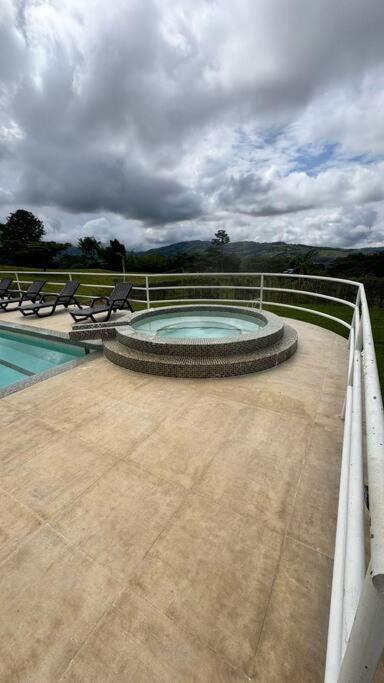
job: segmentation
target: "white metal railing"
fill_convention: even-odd
[[[132,279],[135,283],[133,289],[139,296],[133,300],[148,307],[202,301],[223,303],[223,297],[212,298],[212,293],[225,294],[241,293],[242,298],[225,298],[226,303],[247,304],[261,309],[265,306],[275,306],[306,312],[335,321],[349,330],[349,360],[343,411],[344,427],[337,521],[325,677],[326,683],[362,683],[372,680],[384,648],[384,423],[383,406],[368,306],[364,286],[356,281],[320,276],[271,273],[210,273],[136,274],[75,272],[0,271],[0,274],[13,274],[19,291],[37,277],[62,276],[66,279],[104,278],[100,284],[81,283],[83,288],[112,289],[113,285],[105,282],[107,278]],[[314,309],[280,301],[266,299],[267,293],[309,297],[350,307],[354,311],[351,324],[336,316]],[[353,301],[310,289],[294,288],[265,285],[273,278],[289,278],[301,283],[335,283],[347,286],[352,295]],[[364,533],[365,508],[363,475],[365,463],[367,471],[370,526],[368,545]],[[187,278],[198,279],[209,284],[179,284]],[[171,293],[173,298],[155,298],[159,292]],[[47,286],[63,286],[65,281],[48,281]],[[183,292],[196,294],[191,298],[176,296]],[[91,299],[92,295],[80,294],[78,298]],[[241,284],[228,283],[228,278],[234,279]],[[209,291],[210,296],[204,298],[204,293]],[[364,555],[369,547],[368,558]],[[217,284],[217,279],[225,284]]]

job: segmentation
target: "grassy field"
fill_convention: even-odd
[[[384,394],[384,310],[377,308],[371,308],[370,313],[372,329],[375,343],[375,349],[382,391]],[[330,330],[344,337],[348,338],[348,330],[338,323],[310,313],[297,311],[282,307],[266,307],[266,309],[284,316],[290,318],[296,319],[315,324]],[[352,309],[340,304],[311,304],[308,307],[344,320],[350,323],[352,316]]]
[[[82,282],[78,293],[81,300],[86,303],[85,297],[106,295],[110,292],[110,288],[119,278],[116,273],[110,271],[86,269],[86,275],[79,275],[78,279]],[[346,337],[348,336],[348,330],[336,322],[308,313],[281,307],[266,307],[266,309],[289,318],[297,319],[319,325]],[[372,308],[370,312],[381,384],[384,388],[384,309]],[[339,304],[324,303],[318,304],[309,297],[301,305],[341,318],[347,322],[351,322],[352,308]],[[48,284],[45,289],[51,292],[58,292],[61,288],[60,283],[66,280],[66,276],[55,274],[47,276]],[[137,286],[145,287],[144,275],[134,276],[127,274],[127,279]],[[161,274],[150,280],[153,286],[165,280]],[[145,299],[145,291],[135,291],[135,298]],[[85,273],[85,268],[78,271],[72,269],[73,279],[76,279],[76,272]],[[204,291],[196,287],[196,296],[204,296]],[[342,291],[333,293],[342,298],[347,295]],[[207,284],[215,278],[215,273],[206,279]],[[137,303],[133,306],[137,309],[143,308],[143,304]],[[6,266],[0,266],[0,272],[11,268]],[[33,269],[27,268],[17,268],[18,272]],[[25,281],[33,279],[33,276],[25,275]],[[187,284],[187,278],[180,278],[183,284]],[[176,296],[183,296],[181,292]],[[163,297],[163,292],[158,294]]]

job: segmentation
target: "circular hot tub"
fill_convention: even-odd
[[[261,312],[255,309],[228,305],[200,304],[174,306],[143,311],[133,314],[126,326],[116,327],[116,339],[104,341],[105,355],[114,362],[137,371],[163,375],[183,377],[218,377],[243,374],[269,368],[282,362],[295,352],[297,345],[297,334],[291,327],[287,326],[281,318],[269,312]]]
[[[164,311],[160,309],[159,311],[140,314],[137,319],[131,322],[131,327],[135,330],[151,336],[177,340],[202,340],[221,339],[231,337],[237,337],[257,333],[268,324],[266,317],[259,312],[245,313],[237,309],[209,309],[194,307],[190,311],[184,307]]]

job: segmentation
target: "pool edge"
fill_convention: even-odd
[[[27,325],[0,321],[0,330],[18,333],[25,334],[50,341],[62,343],[72,346],[77,346],[89,351],[84,356],[70,360],[40,373],[37,373],[22,380],[13,383],[0,389],[0,400],[5,397],[23,390],[33,385],[62,373],[70,370],[84,363],[93,361],[101,356],[97,351],[102,351],[102,346],[101,342],[93,341],[84,341],[71,339],[68,333],[56,331],[50,329],[38,328]]]

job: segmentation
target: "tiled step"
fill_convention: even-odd
[[[126,346],[117,339],[105,340],[103,345],[105,356],[113,363],[134,371],[151,374],[175,377],[221,377],[241,375],[271,368],[286,360],[295,353],[297,346],[297,332],[291,327],[285,324],[283,337],[271,346],[247,353],[214,356],[193,356],[163,355],[148,352]]]
[[[188,339],[186,343],[177,343],[177,341],[156,336],[152,338],[148,335],[139,335],[131,326],[116,329],[116,339],[122,344],[134,350],[145,352],[150,354],[188,357],[216,357],[224,355],[232,355],[247,354],[278,342],[283,337],[284,329],[284,323],[278,319],[278,322],[270,323],[260,336],[256,335],[242,335],[229,342],[227,338],[219,339],[210,339],[208,344],[202,344],[200,339]]]

